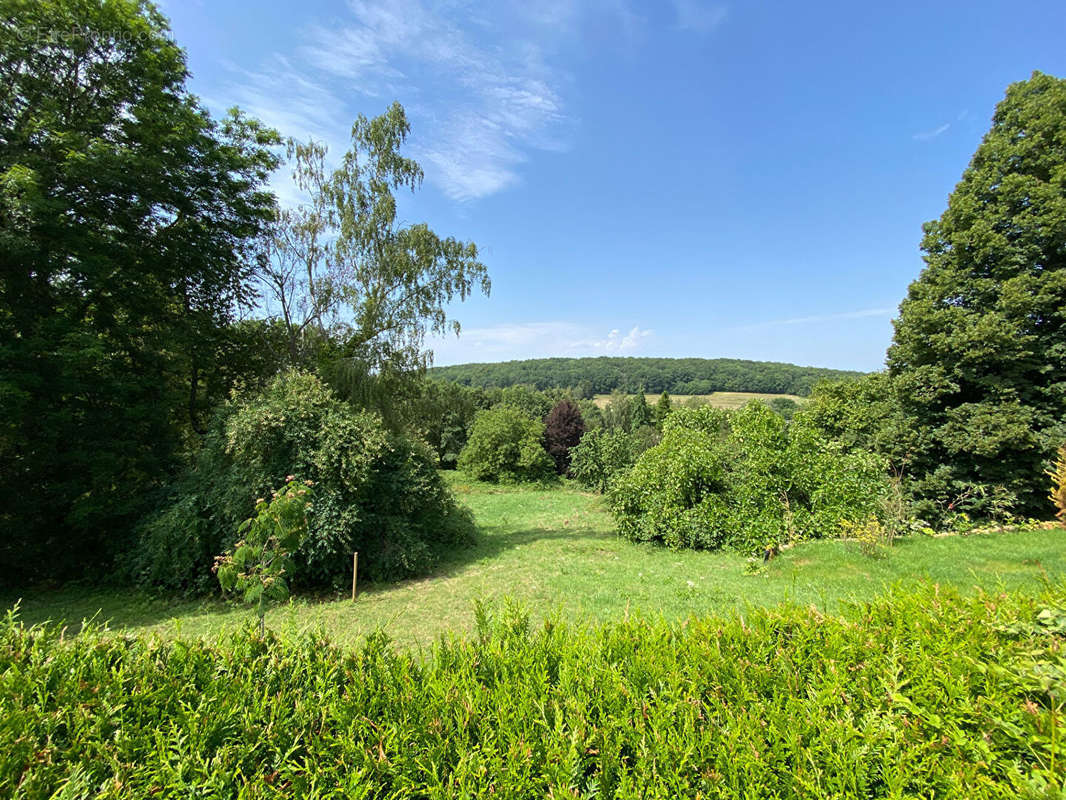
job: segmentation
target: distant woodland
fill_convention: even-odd
[[[573,387],[583,397],[615,391],[636,392],[642,388],[648,393],[707,394],[718,391],[751,392],[808,396],[819,381],[861,377],[861,372],[802,366],[784,363],[728,359],[621,357],[588,357],[535,359],[494,363],[465,364],[431,368],[431,377],[483,388],[502,387],[523,384],[542,389],[557,387]]]

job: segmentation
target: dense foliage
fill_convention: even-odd
[[[407,397],[395,397],[394,402],[398,414],[407,428],[426,442],[435,451],[440,466],[447,469],[455,468],[460,453],[466,443],[476,412],[490,407],[491,403],[482,390],[462,386],[451,382],[432,380],[421,380],[415,386],[415,391]]]
[[[200,588],[207,579],[214,557],[230,547],[237,538],[237,526],[251,515],[257,501],[288,475],[313,482],[315,497],[306,540],[296,553],[292,579],[302,587],[330,587],[349,581],[352,552],[360,552],[360,571],[372,579],[397,578],[427,570],[442,547],[461,541],[469,525],[436,472],[434,457],[422,443],[387,431],[377,415],[353,411],[311,374],[292,372],[279,376],[263,393],[236,399],[222,409],[194,464],[173,487],[171,501],[141,526],[141,537],[129,563],[137,581],[173,588]]]
[[[273,213],[274,199],[263,187],[277,160],[271,149],[278,136],[235,113],[216,122],[187,89],[185,55],[173,42],[164,18],[145,0],[115,0],[107,3],[60,0],[1,0],[0,5],[0,400],[5,411],[0,436],[0,578],[82,575],[127,545],[130,525],[143,512],[150,490],[166,477],[184,440],[201,430],[211,405],[227,392],[232,362],[245,340],[229,335],[234,310],[249,301],[249,244]]]
[[[497,387],[526,384],[542,389],[554,387],[573,387],[584,397],[609,393],[617,389],[631,394],[642,388],[654,393],[666,391],[676,394],[707,394],[717,391],[732,391],[808,395],[815,384],[822,380],[857,377],[860,373],[771,362],[761,362],[732,359],[605,357],[553,358],[478,364],[467,364],[432,368],[429,373],[433,377],[472,386]]]
[[[564,399],[555,405],[544,420],[545,426],[545,435],[544,442],[545,448],[555,463],[556,472],[561,475],[569,472],[572,450],[579,442],[585,431],[585,425],[579,407],[568,399]]]
[[[586,432],[572,451],[570,469],[572,477],[585,487],[602,493],[607,491],[613,480],[631,467],[645,450],[657,443],[658,437],[644,434],[652,432],[646,429],[630,432],[623,429],[598,428]]]
[[[980,494],[1010,502],[1019,513],[1042,516],[1050,513],[1042,474],[1059,444],[1066,439],[1066,81],[1035,72],[1029,80],[1011,85],[996,110],[993,123],[955,189],[941,218],[926,225],[922,247],[927,265],[903,302],[887,360],[904,421],[903,457],[921,512],[936,517],[960,500]]]
[[[458,468],[478,479],[492,482],[503,481],[533,482],[549,479],[555,474],[555,465],[543,446],[545,428],[543,423],[530,417],[518,407],[502,404],[478,413],[474,420],[467,443],[459,456]]]
[[[654,541],[677,547],[714,548],[729,546],[748,552],[764,551],[795,540],[839,535],[843,521],[864,521],[880,514],[880,503],[888,488],[882,459],[859,449],[846,452],[838,443],[822,438],[812,426],[799,419],[790,425],[760,402],[751,402],[737,411],[708,408],[675,410],[665,422],[662,442],[643,453],[630,471],[615,479],[608,495],[621,535],[636,541]]]
[[[343,652],[319,634],[291,640],[242,634],[222,644],[83,634],[65,640],[57,629],[26,628],[9,618],[0,629],[0,795],[25,797],[292,797],[317,798],[502,797],[733,798],[770,797],[895,798],[904,797],[1055,798],[1066,777],[1060,744],[1066,668],[1066,587],[1036,597],[1013,593],[967,598],[933,587],[855,607],[840,619],[804,607],[752,612],[741,618],[694,618],[677,627],[635,618],[604,627],[573,627],[549,621],[538,625],[511,609],[494,619],[482,611],[476,637],[439,643],[429,655],[399,653],[376,635],[355,651]]]

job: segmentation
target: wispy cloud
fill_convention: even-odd
[[[424,164],[428,179],[453,199],[462,201],[486,197],[520,181],[520,167],[534,150],[565,151],[574,120],[562,96],[572,77],[548,64],[558,34],[548,25],[516,25],[519,14],[538,13],[546,20],[566,20],[569,30],[588,4],[604,0],[534,0],[527,4],[493,4],[480,7],[443,0],[351,0],[343,17],[310,25],[297,33],[292,53],[276,53],[263,65],[252,70],[231,66],[230,96],[249,111],[290,136],[323,139],[335,153],[346,147],[350,125],[357,111],[374,107],[367,99],[381,98],[381,109],[394,98],[401,97],[413,121],[412,154]]]
[[[896,308],[874,308],[851,311],[765,321],[737,327],[733,330],[752,330],[782,326],[788,326],[821,323],[873,317],[885,317],[893,315],[897,310]]]
[[[493,361],[558,356],[622,355],[640,352],[642,345],[653,337],[654,332],[635,325],[624,335],[619,327],[604,334],[598,334],[588,326],[560,321],[508,324],[478,328],[464,328],[460,335],[436,337],[427,343],[433,350],[436,364],[447,364],[477,361]]]
[[[728,7],[724,4],[702,0],[673,0],[673,4],[676,15],[676,23],[679,28],[700,33],[707,33],[720,26],[725,20],[728,14]]]
[[[291,49],[271,54],[257,67],[231,65],[224,107],[234,101],[288,136],[324,140],[336,156],[347,144],[351,121],[360,110],[370,115],[396,98],[403,102],[412,121],[411,154],[424,165],[428,181],[458,202],[488,197],[520,182],[524,166],[536,152],[567,151],[578,123],[574,103],[567,101],[575,84],[567,56],[586,47],[585,35],[602,37],[605,30],[617,30],[619,40],[638,39],[648,22],[634,10],[634,0],[510,0],[481,4],[460,0],[349,0],[339,16],[321,19],[293,31]],[[726,11],[722,4],[677,0],[677,27],[704,31],[719,25]]]
[[[951,128],[951,123],[946,123],[934,129],[913,134],[912,138],[917,141],[925,141],[937,138]]]

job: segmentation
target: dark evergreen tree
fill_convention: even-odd
[[[926,266],[902,303],[887,361],[911,433],[904,448],[913,491],[931,518],[964,502],[986,508],[1014,497],[1018,513],[1045,516],[1051,513],[1044,470],[1066,434],[1062,426],[1066,416],[1066,80],[1035,72],[1029,80],[1011,85],[996,110],[992,124],[939,219],[926,224],[922,245]]]
[[[659,398],[655,408],[655,422],[657,427],[661,430],[663,423],[672,411],[672,405],[670,396],[665,390]]]
[[[652,411],[646,400],[644,387],[642,386],[635,395],[630,398],[630,405],[631,409],[629,422],[631,431],[647,425],[653,425],[653,416]]]

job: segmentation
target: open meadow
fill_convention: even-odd
[[[797,395],[748,392],[717,391],[710,394],[695,395],[691,394],[670,394],[671,402],[679,405],[695,399],[713,407],[727,409],[737,409],[752,400],[760,400],[768,402],[776,398],[784,398],[800,404],[806,402],[806,398]],[[611,400],[611,394],[599,394],[594,397],[594,401],[599,408],[605,408]],[[647,404],[654,405],[658,399],[660,395],[646,392],[645,397]]]
[[[473,543],[454,552],[427,577],[387,584],[363,584],[355,604],[345,595],[309,599],[303,596],[268,612],[267,625],[275,630],[293,632],[322,627],[334,640],[351,645],[380,628],[401,646],[426,646],[445,633],[467,633],[474,627],[474,602],[513,599],[538,618],[553,613],[575,623],[618,620],[626,616],[662,617],[674,621],[693,615],[744,612],[747,608],[793,603],[833,612],[849,601],[871,600],[891,587],[927,582],[964,591],[1033,588],[1066,577],[1066,530],[1026,530],[966,536],[900,538],[881,558],[864,555],[856,544],[837,540],[810,541],[786,550],[755,574],[747,574],[748,560],[734,552],[678,550],[626,541],[616,534],[601,497],[573,488],[537,488],[477,483],[451,471],[445,474],[458,498],[472,510],[479,530]],[[23,593],[19,614],[26,623],[53,621],[76,627],[89,617],[128,632],[211,638],[249,623],[251,616],[245,606],[214,600],[151,597],[135,590],[68,587]]]

